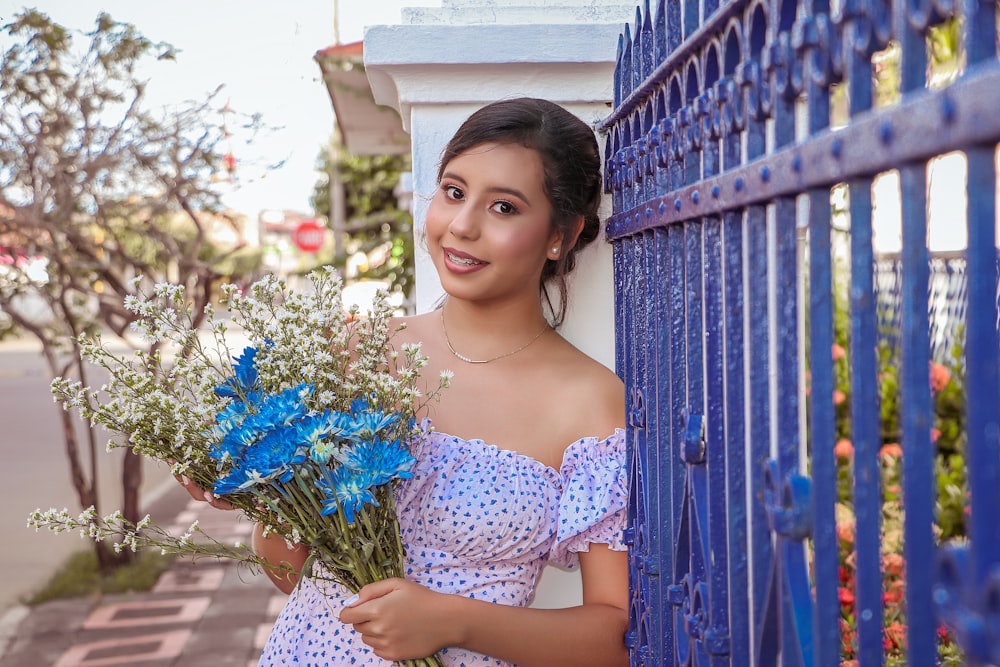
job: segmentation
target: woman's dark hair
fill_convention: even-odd
[[[470,149],[485,143],[516,144],[538,151],[544,170],[544,188],[553,209],[552,226],[570,236],[579,218],[583,216],[583,227],[572,248],[563,247],[557,260],[547,260],[542,272],[540,290],[552,314],[554,327],[562,323],[567,307],[566,275],[575,267],[575,254],[599,235],[600,223],[598,216],[601,194],[601,164],[598,144],[593,130],[579,118],[560,106],[544,99],[519,98],[498,101],[476,111],[461,126],[444,149],[438,172],[438,181],[451,160]],[[554,304],[546,287],[551,280],[559,290],[559,304]]]

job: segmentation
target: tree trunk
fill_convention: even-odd
[[[125,519],[135,524],[142,518],[140,503],[140,488],[142,480],[142,457],[128,448],[124,451],[122,475],[122,512]]]

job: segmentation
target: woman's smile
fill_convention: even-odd
[[[453,248],[443,247],[446,267],[451,271],[466,273],[477,270],[487,265],[488,263],[469,254],[457,250]]]

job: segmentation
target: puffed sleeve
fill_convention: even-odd
[[[550,554],[550,561],[558,565],[571,568],[578,565],[578,553],[588,551],[591,543],[607,544],[615,551],[628,550],[623,541],[628,494],[625,439],[623,430],[619,429],[606,439],[584,438],[574,443],[567,448],[560,471],[563,485],[563,491],[559,502],[557,535]]]

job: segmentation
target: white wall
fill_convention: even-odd
[[[564,106],[594,127],[611,111],[614,66],[619,34],[634,17],[637,5],[610,0],[548,0],[544,6],[523,4],[531,0],[443,0],[441,7],[403,9],[404,25],[374,26],[365,31],[365,64],[376,102],[396,108],[411,135],[416,235],[416,305],[419,313],[431,309],[442,295],[438,277],[420,241],[428,202],[435,189],[438,163],[443,147],[464,119],[481,106],[502,98],[525,96],[545,98]],[[602,236],[581,254],[570,282],[570,301],[566,319],[560,332],[576,346],[610,368],[614,367],[614,299],[611,249]],[[553,607],[580,604],[579,575],[547,567],[534,606]],[[610,213],[610,200],[603,202],[603,216]],[[603,150],[603,137],[597,139]]]

